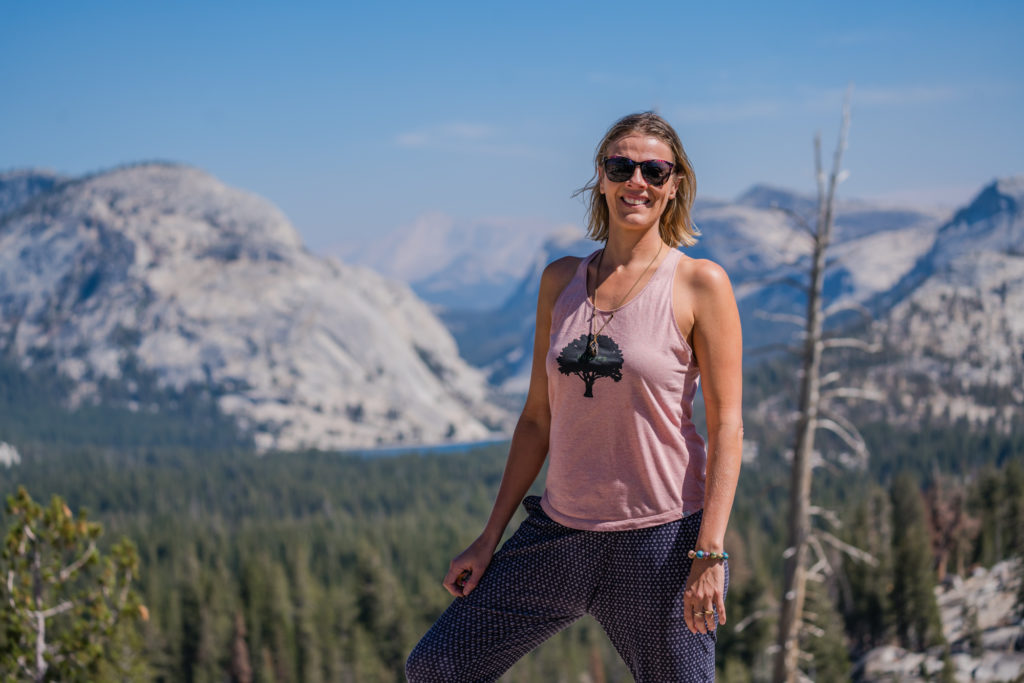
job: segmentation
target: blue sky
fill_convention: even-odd
[[[613,120],[628,112],[655,108],[676,126],[697,170],[699,195],[730,198],[757,182],[813,191],[812,135],[821,129],[829,151],[837,133],[843,90],[853,82],[853,118],[842,195],[957,205],[994,177],[1024,172],[1024,142],[1020,122],[1024,106],[1024,2],[701,3],[663,2],[464,3],[68,2],[0,2],[0,169],[42,167],[76,175],[142,159],[167,159],[199,166],[228,183],[265,196],[284,210],[312,248],[323,249],[399,231],[425,212],[441,212],[464,222],[499,217],[523,222],[582,223],[583,206],[571,193],[589,178],[594,145]]]

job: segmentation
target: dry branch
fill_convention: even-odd
[[[829,431],[839,437],[859,456],[863,458],[867,457],[867,446],[862,437],[858,434],[849,432],[842,426],[834,420],[826,418],[823,419],[819,418],[816,422],[816,427]]]
[[[90,542],[88,546],[81,556],[74,562],[63,568],[59,573],[59,580],[63,582],[67,581],[70,577],[89,561],[95,552],[96,547],[94,542]]]
[[[842,523],[837,514],[832,510],[813,505],[811,505],[808,510],[811,515],[815,515],[827,521],[833,526],[837,528],[842,528]]]
[[[874,342],[869,343],[857,338],[845,337],[841,338],[833,338],[822,341],[824,349],[845,348],[855,348],[870,353],[875,353],[881,350],[881,345]]]
[[[873,567],[878,566],[878,560],[872,555],[863,550],[844,542],[833,535],[825,531],[819,531],[818,533],[822,540],[831,545],[838,550],[845,553],[856,560],[864,562]]]
[[[854,387],[841,387],[826,391],[821,394],[822,399],[826,401],[836,398],[847,399],[857,399],[880,402],[886,401],[886,395],[878,390],[872,390]]]
[[[794,314],[778,313],[774,313],[760,310],[754,313],[756,317],[776,322],[781,322],[793,324],[802,327],[806,326],[806,319],[802,316]]]
[[[830,317],[842,312],[849,311],[856,311],[860,313],[868,320],[873,320],[874,316],[868,308],[862,304],[858,302],[846,300],[842,300],[825,307],[823,312],[826,317]]]

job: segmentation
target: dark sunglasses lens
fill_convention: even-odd
[[[604,168],[609,180],[613,182],[623,182],[629,180],[633,175],[636,164],[633,160],[623,157],[611,157],[605,160]]]
[[[672,164],[659,160],[651,160],[640,163],[643,177],[650,183],[657,186],[661,185],[670,177],[672,170]]]
[[[604,166],[607,177],[613,182],[625,182],[633,176],[635,168],[639,164],[644,179],[649,183],[656,186],[661,186],[671,175],[673,167],[671,163],[661,160],[650,160],[638,163],[626,157],[611,157],[605,160]]]

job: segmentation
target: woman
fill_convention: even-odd
[[[727,560],[721,556],[741,461],[741,330],[736,304],[727,275],[716,263],[687,257],[674,247],[696,242],[690,214],[696,187],[692,168],[673,128],[651,112],[624,117],[610,128],[597,148],[595,177],[581,192],[589,193],[589,235],[605,245],[585,259],[566,257],[548,265],[541,278],[530,389],[512,440],[500,489],[484,532],[452,561],[443,586],[457,598],[419,643],[406,662],[409,681],[492,681],[527,652],[586,613],[598,620],[638,681],[713,681],[715,628],[726,621]],[[515,509],[549,457],[545,495],[525,498],[528,518],[497,554],[493,553]],[[692,402],[702,375],[708,434],[707,447],[691,422]]]

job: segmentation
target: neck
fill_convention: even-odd
[[[611,230],[604,249],[603,263],[614,268],[626,266],[635,261],[646,264],[665,246],[661,239],[657,223],[653,227],[643,232],[636,232],[620,230]]]

